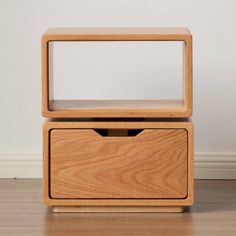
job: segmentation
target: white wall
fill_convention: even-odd
[[[0,158],[6,162],[10,160],[20,162],[25,153],[39,159],[41,151],[41,125],[43,120],[41,116],[41,90],[40,76],[41,70],[40,59],[40,37],[48,27],[73,26],[90,27],[123,27],[139,26],[143,27],[168,26],[185,26],[191,29],[194,41],[194,111],[195,133],[195,149],[205,161],[212,156],[216,159],[227,157],[230,163],[235,163],[236,157],[236,63],[236,29],[235,25],[236,19],[236,0],[230,0],[225,1],[219,0],[160,0],[101,0],[97,1],[87,0],[62,0],[58,1],[42,0],[38,1],[34,0],[0,0],[0,83],[0,105],[1,109],[0,126]]]

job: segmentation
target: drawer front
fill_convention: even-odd
[[[50,131],[50,156],[49,160],[50,170],[50,197],[54,199],[161,199],[182,199],[187,197],[187,193],[188,143],[188,132],[184,129],[145,129],[136,135],[132,136],[103,136],[93,129],[54,129]],[[119,134],[120,132],[114,132]]]

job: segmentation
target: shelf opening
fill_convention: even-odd
[[[51,84],[49,110],[92,109],[112,109],[121,108],[134,109],[138,108],[142,109],[167,107],[172,108],[177,106],[178,108],[182,106],[184,94],[183,89],[183,78],[184,74],[183,69],[183,41],[53,41],[49,43],[49,79]]]

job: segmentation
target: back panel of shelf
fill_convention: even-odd
[[[50,59],[51,63],[50,72],[53,87],[52,96],[53,100],[125,100],[138,100],[136,99],[148,100],[183,99],[183,42],[152,41],[106,42],[105,41],[93,42],[80,41],[72,42],[65,41],[63,42],[53,42],[49,44],[51,50]]]

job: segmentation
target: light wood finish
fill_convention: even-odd
[[[118,41],[127,40],[171,40],[175,41],[180,40],[189,40],[191,37],[190,31],[186,28],[176,27],[147,27],[143,28],[135,27],[131,28],[127,27],[121,28],[111,28],[107,27],[95,28],[87,28],[83,27],[79,28],[71,28],[51,28],[47,30],[43,36],[43,40],[47,41],[60,40],[58,41],[81,40],[96,40],[94,41],[101,40],[120,40]]]
[[[195,204],[182,213],[98,213],[52,213],[52,208],[47,206],[42,203],[42,194],[41,179],[0,179],[0,236],[76,236],[80,235],[87,236],[102,236],[106,235],[119,236],[123,235],[148,236],[155,236],[159,235],[172,236],[236,236],[236,226],[235,222],[236,216],[236,180],[199,180],[195,181]]]
[[[125,99],[119,100],[112,100],[108,99],[110,100],[55,100],[51,105],[52,109],[55,110],[65,110],[69,109],[73,110],[80,109],[101,109],[101,113],[103,108],[104,109],[130,109],[149,109],[147,108],[156,109],[154,108],[163,109],[179,109],[184,106],[184,101],[182,100],[123,100]]]
[[[185,109],[183,100],[51,100],[50,104],[50,108],[53,112],[56,111],[61,112],[59,113],[55,112],[53,117],[66,117],[69,112],[71,117],[78,117],[78,110],[79,108],[80,117],[91,117],[91,113],[93,113],[93,117],[100,117],[104,118],[109,117],[157,117],[156,112],[152,112],[155,110],[158,110],[158,117],[176,117],[181,116]]]
[[[193,202],[193,136],[192,123],[187,121],[171,122],[119,122],[80,122],[76,121],[72,122],[61,122],[48,122],[44,124],[43,134],[44,138],[44,199],[47,204],[57,206],[129,206],[180,206],[191,205]],[[161,195],[158,196],[158,191],[149,190],[149,192],[137,188],[137,192],[129,192],[125,193],[124,191],[128,186],[118,186],[122,193],[117,197],[138,197],[139,193],[142,199],[136,199],[132,198],[124,199],[72,199],[69,197],[78,195],[78,185],[85,185],[91,184],[89,181],[78,180],[70,175],[67,174],[72,172],[62,171],[66,164],[69,163],[68,166],[74,163],[76,169],[78,163],[83,164],[83,157],[77,158],[76,154],[79,150],[77,147],[81,147],[87,142],[86,146],[91,144],[87,141],[91,141],[91,131],[88,132],[87,140],[86,142],[86,129],[105,129],[144,129],[144,133],[142,132],[135,137],[100,137],[97,133],[93,132],[94,137],[91,143],[94,143],[94,150],[91,145],[88,149],[88,153],[94,151],[98,151],[97,147],[104,145],[108,148],[109,140],[114,140],[114,145],[118,142],[117,149],[118,153],[122,150],[123,146],[119,151],[119,145],[126,145],[126,148],[134,148],[136,145],[130,144],[130,140],[138,140],[140,147],[137,146],[139,151],[141,151],[142,144],[142,140],[148,142],[146,137],[142,138],[146,131],[149,136],[148,130],[151,129],[174,130],[179,129],[187,133],[187,162],[186,167],[178,161],[184,171],[180,170],[177,175],[171,173],[171,177],[176,177],[180,180],[178,176],[182,175],[183,180],[178,183],[173,184],[173,180],[169,179],[171,183],[167,182],[174,188],[178,186],[178,190],[170,188],[161,184],[161,187],[164,192],[168,188],[169,193],[166,194],[167,199],[156,199],[152,197],[161,197]],[[185,138],[181,139],[182,135],[177,134],[176,139],[171,139],[167,131],[170,140],[166,140],[162,143],[167,143],[168,148],[166,148],[162,151],[167,153],[166,165],[170,165],[169,149],[176,152],[173,156],[178,155],[183,160],[184,153],[183,148]],[[64,187],[68,187],[71,196],[63,199],[55,199],[50,193],[50,180],[49,171],[54,171],[51,175],[55,175],[55,179],[52,179],[52,187],[55,181],[59,181],[57,184],[58,190],[54,190],[54,194],[58,191],[62,194],[65,189],[61,192],[60,188],[63,187],[60,182],[65,180],[60,179],[61,172],[68,180],[64,183]],[[95,181],[89,187],[97,187],[93,185],[98,183],[101,190],[93,193],[90,190],[87,196],[85,189],[83,197],[89,197],[92,193],[92,197],[99,197],[95,195],[101,193],[103,198],[106,194],[110,197],[114,197],[112,194],[112,187],[108,192],[108,188],[103,188],[108,184],[103,182]],[[119,162],[114,162],[112,167],[109,160],[104,162],[101,157],[101,150],[100,153],[100,158],[93,155],[94,161],[102,163],[106,170],[111,167],[115,169],[116,165],[124,164],[127,167],[131,166],[131,162],[123,160]],[[78,139],[78,133],[73,131],[75,131],[79,129],[84,129],[85,133],[85,137],[80,144],[76,147],[75,143]],[[151,166],[147,160],[147,164],[145,164],[144,157],[137,155],[134,157],[141,162],[143,166],[146,166],[149,173]],[[156,141],[162,146],[161,141],[156,140],[147,145],[150,149],[155,147],[155,151],[158,151],[158,147],[154,145]],[[116,184],[120,184],[122,180],[116,179],[120,172],[116,169],[116,175],[112,183]],[[144,182],[152,179],[154,175],[144,174]],[[185,187],[179,185],[184,185],[185,174],[187,177],[187,195],[184,191]],[[96,169],[96,165],[92,165],[92,172],[101,174],[100,170]],[[131,171],[131,178],[133,174],[138,164],[135,161],[132,165],[136,167]],[[162,170],[160,176],[168,176],[168,171]],[[181,147],[179,150],[176,144],[173,145],[174,141],[181,143]],[[67,155],[66,152],[70,155],[66,157],[71,161],[65,162],[64,155]],[[64,136],[66,129],[70,131],[68,136]],[[49,169],[50,159],[53,158],[51,169]],[[179,199],[167,198],[176,195]],[[85,161],[85,167],[88,167],[88,161],[84,159]],[[122,140],[123,139],[127,140],[127,145],[124,141],[117,141],[118,139]],[[158,153],[157,159],[153,158],[154,163],[158,162]],[[151,155],[151,150],[146,151],[150,157]],[[50,131],[52,136],[57,134],[50,140]],[[70,134],[71,130],[76,135],[74,136]],[[57,129],[61,129],[62,135],[57,135],[61,132]],[[172,163],[172,168],[178,167]],[[76,171],[74,173],[75,175],[81,174]],[[64,146],[65,150],[61,149],[60,146]],[[143,199],[148,196],[152,199]],[[130,169],[128,173],[124,173],[124,175],[129,175]],[[150,136],[150,140],[155,137],[154,136]],[[145,180],[146,176],[151,179]],[[52,140],[56,138],[56,143]],[[83,179],[86,174],[82,174]],[[130,183],[135,183],[132,179]],[[55,148],[50,149],[50,145],[53,147]],[[107,157],[112,156],[110,153]],[[59,145],[56,149],[55,145]],[[164,160],[160,162],[164,164]],[[187,198],[183,198],[186,194]],[[178,142],[177,137],[180,138]],[[180,190],[179,194],[176,193]],[[68,142],[64,141],[68,139]],[[60,157],[60,151],[62,154]],[[50,157],[50,153],[53,155]],[[88,156],[91,154],[85,154]],[[60,171],[56,173],[59,169]]]
[[[178,212],[183,212],[185,208],[181,207],[160,207],[162,206],[156,207],[106,207],[100,206],[102,207],[53,207],[53,212],[56,213],[82,213],[80,212],[87,213],[99,213],[97,212],[104,213],[104,212],[109,213],[149,213],[153,212],[157,213],[162,213],[173,212],[171,213]]]
[[[102,137],[92,129],[55,129],[50,131],[50,172],[51,176],[50,181],[51,198],[60,199],[96,199],[139,198],[161,198],[174,199],[185,198],[187,195],[187,133],[185,129],[145,129],[135,137],[131,136],[111,137],[108,136]]]
[[[58,28],[54,29],[50,29],[42,36],[42,116],[54,118],[59,117],[63,118],[72,117],[156,117],[190,117],[192,114],[192,37],[188,29],[184,28]],[[151,101],[121,101],[110,102],[98,101],[61,101],[53,100],[52,91],[52,82],[49,78],[50,71],[50,51],[49,42],[54,41],[60,41],[65,41],[127,41],[184,41],[184,100],[167,101],[163,100]]]

